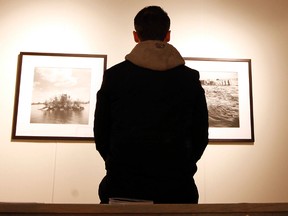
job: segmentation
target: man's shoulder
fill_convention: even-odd
[[[186,76],[196,78],[196,79],[198,78],[199,80],[199,71],[195,69],[189,67],[185,65],[180,65],[182,66],[179,66],[173,69],[176,70],[177,70]]]
[[[119,63],[114,65],[108,69],[107,68],[106,72],[111,73],[113,73],[115,71],[120,71],[124,69],[132,67],[133,64],[130,62],[126,60],[123,61]]]
[[[189,71],[190,72],[197,73],[199,72],[195,69],[189,67],[185,65],[184,66],[185,70]]]

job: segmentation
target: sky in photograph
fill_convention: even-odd
[[[45,102],[45,101],[60,95],[62,94],[66,94],[70,96],[72,100],[89,101],[90,99],[91,75],[91,68],[50,68],[36,67],[34,71],[34,76],[33,91],[32,102],[36,103],[39,102]]]
[[[210,79],[214,80],[219,79],[236,79],[238,78],[238,74],[237,72],[227,71],[200,71],[200,79]]]

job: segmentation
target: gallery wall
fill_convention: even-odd
[[[270,202],[288,202],[288,156],[287,134],[288,106],[287,91],[288,71],[287,67],[288,51],[288,0],[182,0],[176,1],[168,0],[9,0],[0,0],[0,115],[1,122],[0,143],[0,202],[88,203],[98,203],[97,187],[105,174],[104,163],[95,149],[93,142],[34,141],[30,140],[20,141],[11,140],[18,53],[23,52],[38,52],[108,54],[107,66],[109,67],[123,60],[124,56],[135,46],[132,36],[134,15],[146,5],[161,5],[169,14],[172,20],[171,31],[171,43],[186,57],[237,58],[252,59],[253,106],[254,112],[255,143],[222,142],[210,144],[198,164],[199,170],[195,177],[200,191],[200,203]]]

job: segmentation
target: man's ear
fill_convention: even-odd
[[[169,42],[170,40],[171,31],[169,30],[166,34],[165,39],[164,37],[164,42]]]
[[[134,40],[137,44],[138,42],[139,44],[140,40],[136,31],[133,31],[133,34]]]

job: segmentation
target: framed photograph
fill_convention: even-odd
[[[252,94],[251,59],[230,59],[208,58],[194,58],[189,57],[184,58],[187,66],[199,71],[200,75],[200,80],[205,92],[209,114],[209,141],[221,142],[225,141],[230,142],[254,142],[253,106]]]
[[[96,94],[100,87],[102,81],[103,73],[106,68],[107,59],[107,55],[77,54],[49,53],[21,52],[18,57],[18,67],[16,87],[12,139],[17,139],[72,140],[93,140],[93,130],[94,114],[96,102]]]

